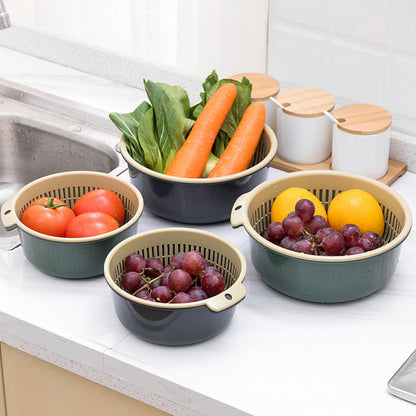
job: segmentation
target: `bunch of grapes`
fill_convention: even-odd
[[[377,233],[369,231],[362,233],[359,228],[353,224],[347,224],[343,226],[339,232],[331,228],[328,224],[325,218],[319,215],[314,215],[315,209],[314,203],[307,199],[300,199],[295,206],[295,210],[286,216],[282,222],[272,222],[261,234],[264,238],[281,247],[297,252],[314,255],[334,256],[358,254],[373,250],[381,246],[381,238]]]
[[[139,298],[154,302],[171,303],[187,303],[202,300],[220,293],[225,289],[225,279],[218,269],[208,262],[199,251],[190,251],[185,253],[179,252],[172,256],[169,264],[164,266],[161,260],[154,257],[146,259],[138,253],[129,254],[124,262],[126,272],[121,276],[121,287],[130,294]]]

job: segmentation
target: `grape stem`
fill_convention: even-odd
[[[309,239],[307,240],[311,241],[312,245],[311,251],[313,251],[315,255],[319,255],[320,253],[320,248],[322,248],[322,243],[318,244],[316,242],[317,237],[309,232],[305,229],[304,229],[300,235],[299,237],[301,237],[298,239]]]
[[[144,271],[146,268],[140,273],[142,276],[143,274],[144,280],[147,282],[134,292],[131,294],[134,296],[139,292],[142,290],[144,290],[146,288],[150,291],[151,291],[150,286],[152,283],[162,278],[165,274],[163,272],[158,276],[149,281],[147,281],[144,275]],[[197,286],[198,276],[196,276],[193,280],[191,286]],[[169,301],[165,303],[171,303],[173,299],[173,298]],[[171,292],[176,294],[176,292],[172,291]],[[147,269],[151,269],[149,268],[147,268]]]
[[[156,277],[149,281],[148,281],[133,293],[133,295],[134,297],[137,293],[146,288],[150,290],[150,284],[156,281],[164,276],[164,275],[163,271],[159,276]]]

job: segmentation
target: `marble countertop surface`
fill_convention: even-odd
[[[39,272],[25,259],[21,247],[11,251],[0,251],[0,341],[156,407],[173,415],[253,415],[264,416],[280,414],[341,415],[364,414],[391,415],[414,415],[415,406],[394,396],[387,391],[387,381],[416,347],[416,292],[415,265],[416,236],[413,230],[402,246],[400,261],[392,279],[378,292],[364,299],[343,304],[323,305],[295,300],[272,289],[263,282],[251,263],[247,235],[243,227],[233,229],[229,222],[199,227],[223,236],[238,246],[249,261],[245,283],[248,295],[238,306],[230,325],[219,335],[202,343],[181,347],[169,347],[151,344],[141,340],[124,328],[115,315],[110,291],[103,277],[78,280],[59,279]],[[132,111],[144,97],[143,91],[27,56],[4,48],[0,48],[0,77],[103,110],[122,112]],[[407,200],[415,218],[416,206],[416,174],[407,173],[391,186]],[[155,216],[145,209],[138,226],[139,231],[179,225]],[[270,168],[270,177],[286,174]]]

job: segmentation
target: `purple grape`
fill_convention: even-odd
[[[165,274],[170,272],[174,270],[174,266],[171,264],[169,264],[163,268],[162,272]]]
[[[275,222],[271,222],[268,227],[267,230],[268,240],[275,244],[279,244],[283,237],[285,237],[287,234],[284,228],[282,223],[277,221]]]
[[[146,264],[145,273],[147,277],[153,278],[157,277],[161,274],[164,267],[163,264],[160,259],[154,257],[146,260]]]
[[[377,233],[369,231],[362,234],[357,245],[366,251],[370,251],[380,247],[381,245],[381,239],[380,237]]]
[[[140,274],[136,272],[132,271],[127,271],[129,272],[124,273],[121,278],[121,286],[126,290],[130,292],[134,292],[144,285],[146,282]]]
[[[360,238],[361,233],[360,230],[357,225],[351,224],[347,224],[342,227],[340,231],[344,238],[346,247],[349,248],[353,247],[357,245]]]
[[[168,286],[168,282],[169,276],[171,272],[164,272],[164,274],[160,280],[160,285],[164,286]]]
[[[330,254],[336,255],[340,255],[340,254],[342,250],[345,246],[344,242],[344,238],[342,234],[336,231],[333,231],[324,236],[322,241],[323,247],[326,252]]]
[[[206,273],[202,276],[200,280],[202,289],[206,292],[208,296],[212,296],[216,295],[220,293],[224,290],[225,286],[225,279],[219,272],[211,271]]]
[[[192,277],[189,273],[182,269],[174,269],[170,274],[168,280],[168,285],[170,289],[177,293],[180,292],[185,292],[189,289],[192,284]]]
[[[136,295],[135,296],[140,298],[141,299],[153,302],[157,302],[156,301],[155,299],[151,297],[151,295],[144,296],[140,296],[140,297]]]
[[[365,252],[365,250],[359,246],[349,247],[345,254],[348,255],[360,254]]]
[[[152,290],[159,286],[161,283],[161,278],[156,280],[155,280],[151,283],[149,285],[150,289],[152,289]]]
[[[211,262],[205,259],[204,258],[205,264],[205,268],[212,266]]]
[[[190,295],[184,292],[179,292],[173,297],[172,302],[173,303],[186,303],[193,302],[194,300]]]
[[[298,217],[303,221],[306,222],[310,220],[313,216],[315,211],[315,206],[313,202],[307,199],[301,199],[296,203],[295,208],[295,212]]]
[[[304,223],[298,216],[294,215],[289,217],[289,216],[284,219],[282,223],[287,235],[294,237],[296,237],[300,235],[305,228],[305,224]]]
[[[171,259],[171,260],[170,264],[175,268],[182,268],[182,259],[185,254],[184,252],[177,252]]]
[[[267,229],[265,229],[260,233],[261,237],[262,237],[269,241],[269,239]]]
[[[294,245],[298,240],[295,237],[287,236],[283,238],[280,243],[280,247],[290,250],[292,250]]]
[[[201,253],[197,251],[190,251],[186,252],[182,258],[182,268],[191,275],[195,276],[200,274],[205,268],[205,260]]]
[[[193,286],[187,291],[188,295],[190,295],[194,301],[197,301],[206,299],[208,296],[204,290],[201,287],[197,286]]]
[[[156,301],[158,302],[165,303],[171,300],[172,298],[172,294],[167,286],[160,286],[151,291],[151,297]]]
[[[320,215],[314,215],[310,220],[305,223],[305,228],[310,234],[315,235],[320,229],[328,227],[328,224],[324,217]]]
[[[292,250],[296,252],[308,254],[314,254],[313,250],[313,246],[311,242],[305,239],[301,239],[303,240],[298,240],[293,246]]]
[[[133,271],[139,273],[143,272],[143,271],[146,266],[146,261],[144,257],[137,253],[133,253],[128,255],[125,259],[125,269],[128,271]]]
[[[210,265],[205,268],[204,273],[213,272],[220,273],[221,275],[221,273],[217,267]]]
[[[336,231],[329,227],[325,227],[318,230],[315,235],[315,240],[317,244],[321,244],[323,240],[324,237],[328,234]]]
[[[346,254],[347,248],[345,246],[344,244],[344,246],[338,254],[340,256],[344,256]]]
[[[143,299],[148,299],[146,298],[150,297],[149,293],[147,289],[144,289],[139,291],[133,296]]]

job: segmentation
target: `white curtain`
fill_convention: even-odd
[[[95,47],[116,52],[134,58],[142,59],[157,65],[165,65],[204,76],[214,69],[223,76],[239,72],[266,72],[267,63],[268,0],[70,0],[5,0],[12,22],[34,27],[43,31]]]

